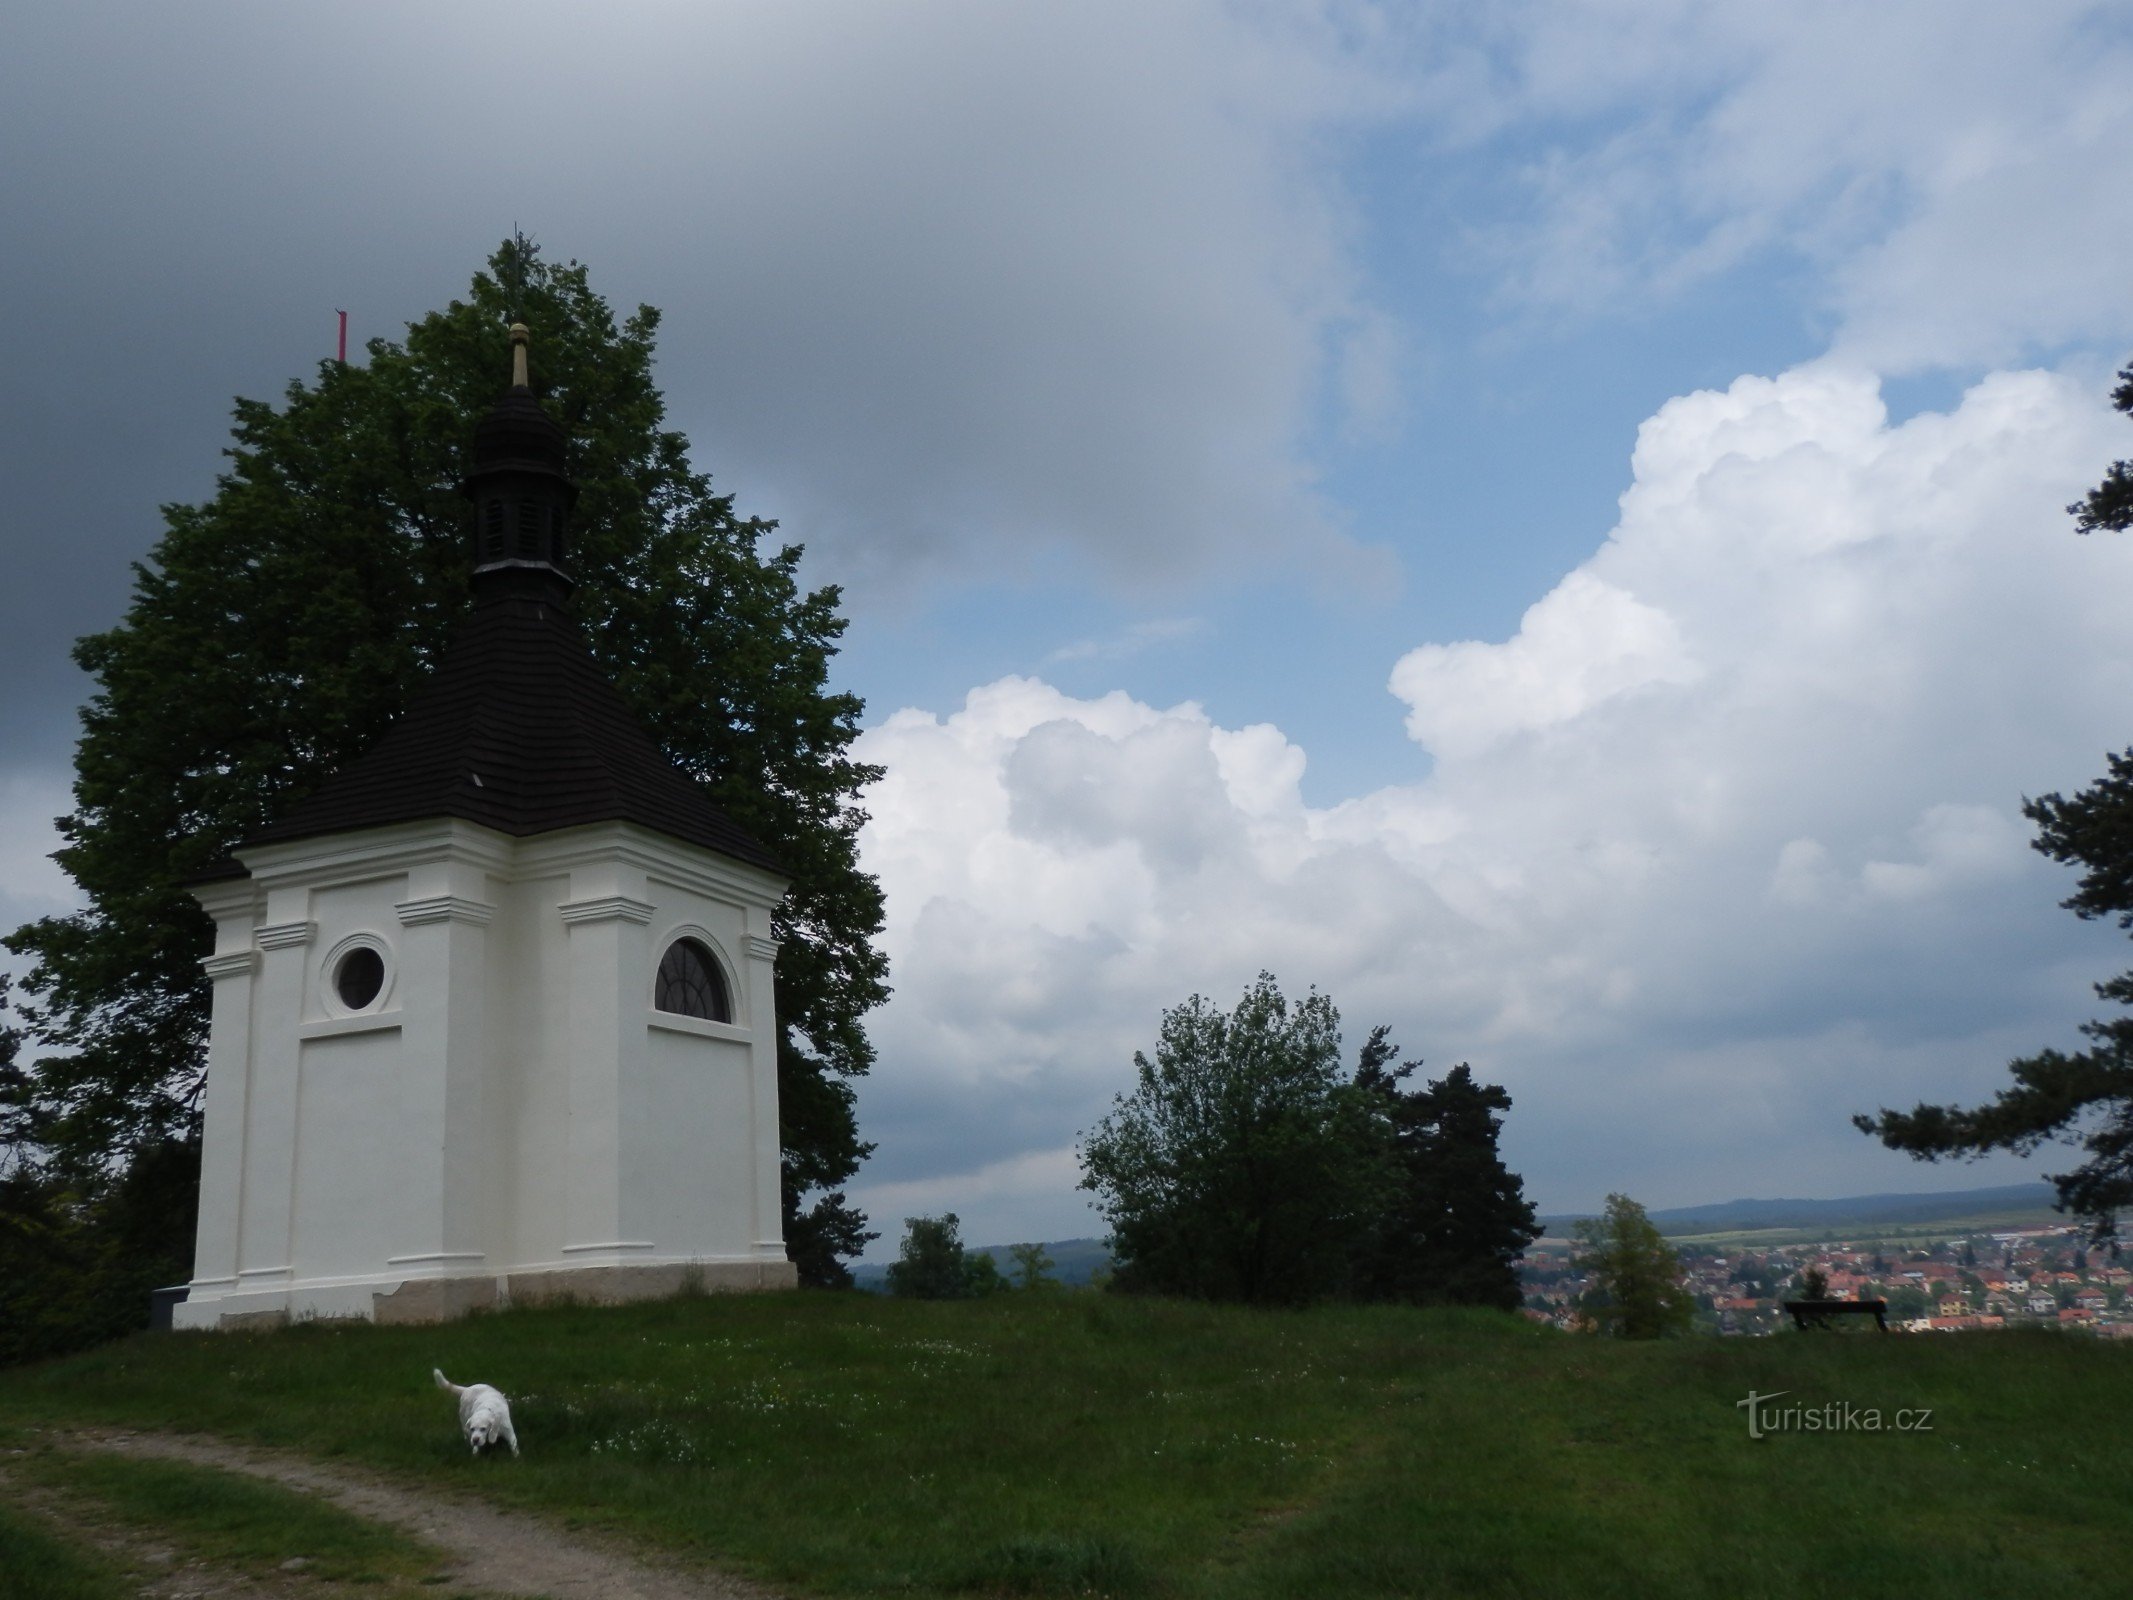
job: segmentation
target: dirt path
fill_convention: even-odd
[[[502,1595],[546,1596],[556,1600],[774,1600],[773,1592],[746,1580],[649,1563],[596,1540],[571,1535],[530,1516],[401,1486],[351,1467],[204,1437],[82,1430],[53,1436],[67,1445],[205,1465],[246,1473],[321,1497],[354,1514],[401,1529],[451,1553],[450,1579],[455,1586]]]
[[[50,1525],[71,1547],[93,1549],[130,1578],[140,1600],[301,1600],[308,1592],[299,1578],[236,1572],[210,1563],[189,1559],[142,1530],[119,1523],[98,1502],[12,1479],[0,1464],[0,1490],[10,1506]]]

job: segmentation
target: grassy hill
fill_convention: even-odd
[[[194,1430],[336,1456],[438,1491],[473,1494],[758,1577],[794,1594],[1266,1596],[1788,1596],[1837,1582],[1861,1592],[2126,1592],[2123,1487],[2133,1469],[2133,1439],[2120,1422],[2133,1391],[2133,1349],[2073,1336],[1812,1337],[1626,1345],[1562,1336],[1507,1316],[1372,1308],[1269,1313],[1059,1292],[944,1305],[827,1294],[687,1299],[630,1309],[514,1311],[435,1329],[315,1325],[273,1334],[144,1336],[68,1360],[0,1374],[0,1450],[30,1446],[59,1426]],[[525,1458],[469,1461],[428,1374],[433,1364],[512,1394]],[[1882,1430],[1750,1436],[1740,1402],[1753,1390],[1795,1406],[1879,1412]],[[1932,1412],[1928,1429],[1894,1430],[1897,1410]]]

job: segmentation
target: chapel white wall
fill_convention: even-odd
[[[784,885],[768,875],[623,823],[518,841],[454,820],[272,847],[246,857],[252,879],[206,886],[200,895],[217,924],[197,1269],[178,1326],[211,1326],[230,1314],[364,1315],[406,1282],[617,1270],[680,1263],[785,1263],[778,1207],[772,912]],[[667,942],[684,931],[717,951],[735,1004],[732,1025],[660,1016],[652,1006],[653,972]],[[356,939],[386,951],[387,988],[375,1004],[352,1016],[331,989],[334,960]]]

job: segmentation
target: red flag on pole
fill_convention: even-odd
[[[340,364],[345,365],[346,361],[347,337],[347,319],[348,315],[345,310],[337,311],[339,326],[337,359]]]

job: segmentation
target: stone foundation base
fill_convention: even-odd
[[[422,1324],[455,1320],[477,1310],[495,1310],[500,1303],[499,1280],[491,1276],[409,1280],[387,1293],[373,1292],[371,1320],[381,1324]]]
[[[512,1306],[568,1304],[607,1305],[667,1298],[684,1293],[742,1293],[796,1289],[798,1269],[787,1260],[751,1259],[739,1261],[676,1262],[558,1268],[494,1275],[359,1282],[236,1294],[183,1302],[174,1308],[173,1325],[180,1329],[248,1330],[280,1326],[292,1320],[363,1320],[386,1324],[428,1324],[454,1320],[472,1312]]]
[[[603,1305],[672,1297],[685,1292],[740,1293],[795,1289],[798,1281],[795,1264],[784,1260],[752,1260],[748,1261],[602,1266],[509,1274],[502,1282],[509,1302],[514,1305],[573,1303]]]

